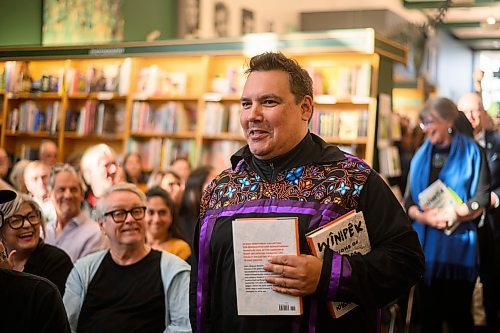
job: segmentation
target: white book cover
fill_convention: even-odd
[[[365,254],[371,251],[371,246],[363,214],[364,213],[352,211],[328,223],[321,227],[306,234],[307,241],[312,253],[319,258],[323,258],[324,251],[329,247],[334,251],[343,255]],[[334,302],[328,304],[330,312],[333,318],[338,318],[356,307],[356,303],[344,302]]]
[[[272,285],[265,280],[266,276],[275,274],[264,270],[262,266],[268,262],[268,258],[273,255],[299,255],[298,234],[298,219],[294,217],[284,218],[253,218],[237,219],[232,222],[233,232],[233,242],[238,315],[300,315],[302,311],[301,298],[279,293],[272,290]]]
[[[440,208],[448,211],[451,217],[451,219],[447,222],[447,226],[444,230],[445,234],[449,235],[458,227],[459,223],[456,223],[457,219],[455,208],[455,204],[461,204],[462,200],[448,187],[439,179],[430,185],[423,191],[418,195],[419,203],[420,207],[433,208]]]

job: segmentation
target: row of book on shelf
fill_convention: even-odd
[[[77,66],[66,68],[62,65],[60,69],[50,72],[43,73],[40,78],[34,79],[30,72],[28,61],[6,61],[0,82],[0,88],[10,92],[65,92],[69,94],[98,92],[102,91],[113,92],[123,96],[130,92],[132,67],[132,61],[129,57],[124,60],[113,64],[98,65],[94,63],[83,68]],[[370,97],[371,75],[371,64],[367,63],[349,65],[343,64],[334,64],[322,66],[309,66],[308,70],[313,80],[314,95],[332,95],[342,99],[354,96],[365,97]],[[154,64],[138,70],[136,94],[143,96],[174,95],[185,95],[188,91],[188,74],[184,72],[172,72],[161,69],[159,65]],[[243,64],[238,68],[230,66],[224,72],[215,74],[211,79],[211,91],[226,95],[239,94],[242,90],[245,77]]]
[[[18,107],[14,107],[7,115],[7,129],[12,132],[37,132],[46,131],[52,134],[56,133],[58,129],[58,121],[60,105],[60,102],[58,101],[44,105],[39,105],[31,100],[20,103]]]
[[[76,134],[83,135],[91,134],[100,135],[110,135],[123,133],[124,129],[125,104],[109,104],[90,99],[85,101],[84,105],[79,109],[68,109],[66,112],[65,127],[65,131],[75,132]]]
[[[171,165],[172,162],[179,157],[187,157],[190,162],[194,165],[196,150],[196,144],[195,140],[175,140],[156,138],[145,140],[139,140],[130,138],[127,143],[127,151],[132,152],[136,152],[140,154],[142,158],[143,167],[147,170],[153,170],[162,167],[162,161],[164,162],[163,166]]]
[[[318,135],[326,137],[338,137],[342,139],[354,139],[358,137],[367,137],[368,115],[368,110],[365,109],[340,111],[322,110],[321,108],[317,108],[314,112],[310,124],[310,130]]]
[[[204,125],[203,132],[206,134],[216,134],[225,132],[243,135],[242,129],[240,125],[240,114],[241,106],[237,103],[233,103],[229,105],[215,102],[207,102],[205,106],[204,121]]]
[[[196,113],[196,105],[190,109],[185,107],[185,103],[170,101],[159,105],[145,102],[134,102],[132,110],[131,129],[132,133],[146,132],[159,133],[176,133],[195,130],[196,122],[193,113]]]
[[[130,138],[127,143],[127,151],[132,152],[137,152],[141,154],[143,166],[146,170],[151,170],[170,165],[177,157],[187,157],[190,162],[194,165],[196,156],[196,142],[192,139],[179,140],[156,138],[144,140]],[[227,167],[231,155],[235,153],[243,144],[242,142],[227,140],[216,140],[202,146],[200,165],[211,165],[221,170]]]
[[[315,95],[333,95],[340,99],[347,98],[353,96],[366,97],[370,97],[371,77],[371,66],[369,62],[353,65],[341,65],[337,64],[330,66],[326,66],[319,68],[312,68],[308,70],[313,80],[313,90]]]

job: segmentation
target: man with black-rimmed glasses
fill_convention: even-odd
[[[191,332],[188,313],[189,265],[174,255],[163,251],[154,250],[145,244],[146,226],[145,217],[146,197],[134,184],[122,183],[113,186],[105,192],[95,208],[98,222],[109,244],[109,249],[87,256],[77,262],[67,281],[64,302],[72,331],[88,332]]]

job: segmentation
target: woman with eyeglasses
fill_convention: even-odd
[[[45,244],[40,237],[40,232],[44,232],[44,228],[43,217],[39,206],[31,197],[18,193],[16,198],[12,201],[0,205],[0,210],[3,216],[0,220],[0,239],[8,253],[11,254],[11,259],[12,269],[40,276],[46,278],[55,284],[62,295],[64,294],[65,284],[67,278],[73,266],[71,259],[64,251],[51,245]]]
[[[454,103],[446,98],[437,98],[427,102],[420,112],[421,127],[427,138],[412,159],[405,197],[405,208],[419,237],[426,259],[426,266],[421,286],[421,331],[426,333],[441,332],[443,323],[447,323],[450,332],[473,332],[473,323],[471,312],[471,302],[474,286],[478,273],[478,262],[476,225],[484,207],[489,203],[489,171],[481,150],[468,133],[464,133],[463,119]],[[456,203],[445,208],[431,208],[429,203],[433,196],[428,197],[429,201],[423,201],[421,193],[438,179],[459,198]],[[443,189],[441,193],[452,193],[447,189]]]
[[[147,243],[153,248],[159,250],[163,250],[174,254],[184,260],[188,260],[191,254],[191,250],[190,246],[183,238],[180,227],[177,222],[177,217],[175,205],[168,193],[163,189],[159,187],[153,187],[146,192],[147,202],[146,216],[147,230],[146,234],[147,238]]]

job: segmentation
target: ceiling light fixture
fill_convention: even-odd
[[[490,18],[489,16],[486,20],[487,24],[492,25],[496,24],[496,22],[497,22],[495,18],[490,16]]]

